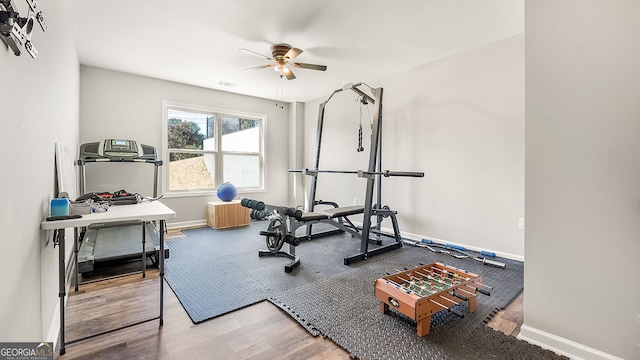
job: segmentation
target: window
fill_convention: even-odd
[[[195,195],[215,191],[220,184],[227,181],[233,184],[241,191],[262,190],[264,181],[264,158],[263,154],[264,144],[263,130],[266,116],[238,113],[227,111],[165,102],[163,107],[165,148],[164,165],[165,170],[164,193],[169,194]]]

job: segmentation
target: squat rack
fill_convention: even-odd
[[[361,234],[361,246],[360,253],[344,259],[345,265],[382,253],[402,247],[402,240],[395,219],[395,211],[390,210],[386,205],[383,209],[381,203],[382,195],[381,176],[425,177],[423,172],[412,172],[382,171],[382,106],[383,88],[374,88],[364,83],[349,83],[334,91],[319,107],[316,143],[316,155],[313,169],[295,170],[289,172],[298,172],[312,176],[310,187],[310,194],[308,202],[308,212],[313,212],[316,205],[323,204],[330,204],[337,207],[335,203],[316,200],[318,176],[319,173],[339,173],[354,174],[367,179]],[[369,103],[375,105],[371,129],[371,138],[368,167],[366,171],[360,170],[347,171],[331,170],[319,170],[325,110],[326,105],[335,94],[346,90],[351,90],[357,94],[362,104]],[[385,235],[380,232],[383,217],[392,217],[395,242],[390,244],[379,247],[370,251],[368,247],[372,230],[379,235]],[[369,95],[360,89],[361,86],[368,88],[373,96]],[[311,239],[311,225],[307,225],[307,236]],[[376,224],[372,227],[371,217],[376,215]],[[376,203],[374,205],[374,190]],[[377,243],[382,244],[378,239]]]

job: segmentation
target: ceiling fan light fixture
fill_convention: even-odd
[[[287,74],[291,72],[291,70],[284,64],[279,64],[274,67],[274,68],[276,72]]]
[[[239,50],[258,57],[265,58],[270,61],[272,61],[272,63],[260,66],[249,68],[244,70],[255,70],[270,67],[274,67],[275,71],[282,75],[286,76],[287,80],[292,80],[296,78],[291,69],[286,64],[299,68],[324,71],[328,68],[324,65],[310,64],[304,63],[290,62],[304,51],[300,50],[302,49],[294,48],[287,44],[276,44],[271,47],[272,57],[270,58],[255,52],[242,48]]]

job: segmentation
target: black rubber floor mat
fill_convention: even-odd
[[[301,265],[291,273],[284,273],[284,265],[290,261],[285,258],[273,257],[259,258],[257,252],[265,249],[264,237],[258,234],[269,224],[263,221],[252,221],[250,226],[237,229],[217,230],[208,228],[185,230],[186,237],[168,241],[171,256],[166,262],[165,278],[195,324],[266,299],[283,309],[314,335],[321,334],[330,338],[358,359],[515,359],[554,359],[559,357],[553,353],[486,328],[484,324],[500,309],[504,307],[523,290],[523,263],[506,259],[498,259],[507,264],[506,269],[495,268],[470,259],[457,259],[447,255],[433,253],[424,248],[405,247],[347,266],[343,264],[343,258],[359,250],[359,241],[348,235],[338,235],[304,242],[295,249],[301,260]],[[465,317],[461,318],[444,311],[433,315],[429,335],[417,337],[415,320],[393,311],[383,315],[379,310],[379,302],[374,295],[374,281],[389,274],[433,262],[441,262],[482,275],[484,284],[492,287],[490,296],[479,295],[476,313],[469,313],[466,305],[460,305]]]

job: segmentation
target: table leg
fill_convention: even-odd
[[[78,290],[78,258],[79,246],[78,241],[79,237],[78,232],[78,228],[74,227],[74,257],[75,265],[74,272],[75,284],[74,289],[76,293]]]
[[[65,354],[65,341],[64,332],[65,328],[64,313],[65,287],[66,287],[65,280],[65,228],[57,230],[58,235],[59,267],[59,294],[60,316],[60,355]]]
[[[160,285],[160,305],[159,322],[159,326],[162,327],[163,325],[163,295],[164,273],[164,268],[165,252],[164,248],[165,242],[164,230],[165,226],[165,220],[160,220],[160,227],[159,231],[160,243],[159,265]]]
[[[419,320],[417,320],[417,335],[420,337],[424,336],[428,334],[430,330],[430,324],[431,316],[425,316],[425,317]]]
[[[380,301],[380,311],[381,313],[385,313],[388,312],[389,308],[389,305],[384,302]]]
[[[474,296],[470,296],[468,300],[469,311],[470,313],[474,313],[476,310],[476,297]]]
[[[145,223],[143,220],[142,225],[142,278],[146,277],[146,250],[145,246],[146,238]]]

